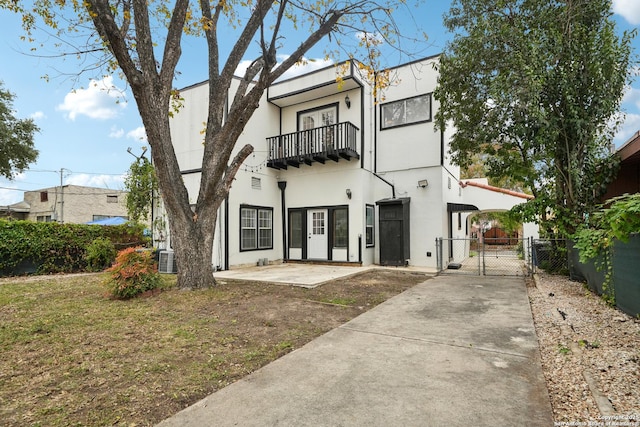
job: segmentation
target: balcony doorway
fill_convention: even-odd
[[[336,130],[334,126],[337,122],[337,105],[332,105],[318,109],[300,112],[298,116],[298,128],[300,132],[301,146],[303,152],[310,153],[316,153],[330,151],[334,149],[335,133]]]

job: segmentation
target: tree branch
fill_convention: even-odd
[[[177,64],[181,56],[181,41],[186,18],[186,14],[189,6],[189,0],[176,0],[176,2],[168,29],[163,55],[163,62],[160,71],[160,86],[170,90],[173,86],[173,80]]]

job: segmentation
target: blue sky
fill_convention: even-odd
[[[134,158],[126,151],[130,147],[134,154],[139,154],[146,143],[144,131],[135,103],[126,90],[126,85],[116,77],[107,77],[100,80],[91,80],[95,75],[70,75],[83,66],[73,59],[66,60],[30,55],[28,43],[19,40],[22,33],[18,16],[0,9],[0,27],[2,31],[0,42],[0,80],[4,83],[4,87],[15,94],[14,107],[18,118],[33,117],[41,130],[34,139],[40,153],[38,161],[12,181],[0,177],[0,206],[22,201],[24,190],[33,190],[60,185],[61,177],[64,184],[87,185],[105,188],[122,189],[125,174]],[[449,37],[442,25],[442,14],[448,10],[449,2],[442,0],[427,0],[422,8],[413,12],[414,19],[429,37],[428,46],[420,54],[424,56],[441,53]],[[183,45],[183,59],[179,65],[180,75],[175,83],[179,89],[206,79],[206,65],[200,43],[188,39]],[[627,118],[614,141],[618,147],[640,129],[640,82],[636,80],[625,94],[623,106]],[[614,17],[620,30],[628,30],[640,26],[640,0],[613,0]],[[322,48],[310,53],[309,58],[323,58]],[[309,63],[312,68],[328,65],[323,59]],[[391,65],[404,60],[392,56],[388,60]],[[636,54],[640,53],[640,39],[634,41]],[[401,27],[406,17],[398,16]],[[49,82],[42,79],[43,75],[49,75]]]

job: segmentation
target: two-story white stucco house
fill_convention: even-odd
[[[433,118],[439,106],[433,97],[438,75],[434,65],[438,60],[437,55],[390,69],[392,83],[379,99],[375,99],[373,88],[361,75],[356,62],[348,62],[339,67],[330,67],[275,83],[267,91],[236,146],[236,151],[249,142],[256,149],[238,173],[227,200],[221,207],[212,262],[216,268],[223,269],[269,261],[303,260],[371,264],[436,267],[436,237],[452,237],[452,219],[458,217],[457,212],[468,208],[463,202],[463,189],[458,183],[459,169],[449,161],[449,135],[436,129]],[[181,90],[184,107],[172,120],[171,131],[184,181],[194,202],[197,195],[203,149],[201,132],[207,117],[207,81]],[[166,228],[162,233],[155,232],[156,245],[163,249],[170,249],[170,237]],[[156,209],[156,218],[164,215],[162,209]]]

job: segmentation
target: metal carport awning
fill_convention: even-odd
[[[448,223],[448,239],[452,239],[453,235],[453,225],[452,221],[451,214],[455,212],[459,212],[480,211],[476,206],[468,204],[454,203],[447,203],[447,210],[449,214],[447,219]],[[449,258],[453,257],[453,249],[452,245],[449,245]]]
[[[480,210],[476,206],[468,204],[452,203],[447,203],[447,210],[449,213],[458,212],[463,212],[476,211]]]

